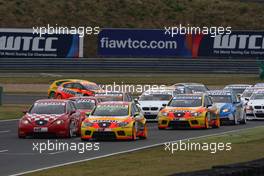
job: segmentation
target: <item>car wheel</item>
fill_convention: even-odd
[[[204,124],[205,122],[204,127],[206,129],[210,128],[209,127],[209,124],[207,116],[207,113],[205,119],[205,120]]]
[[[68,137],[71,138],[74,136],[75,132],[74,133],[75,127],[74,123],[72,120],[69,125],[69,132]]]
[[[215,121],[215,125],[214,123],[213,128],[219,128],[220,126],[220,119],[216,119]]]
[[[235,115],[233,115],[234,119],[232,122],[232,125],[237,125],[238,123],[238,121]]]
[[[246,117],[246,113],[243,113],[243,118],[240,122],[240,124],[246,124],[247,120]]]
[[[50,99],[54,99],[55,97],[55,92],[52,92],[50,93],[48,98]]]
[[[132,140],[135,141],[137,137],[137,135],[136,132],[137,134],[136,130],[135,125],[133,125],[132,130]]]
[[[57,95],[56,99],[57,98],[58,99],[62,99],[62,95],[61,94]]]
[[[140,136],[141,139],[146,139],[148,134],[147,125],[145,123],[144,127],[143,136]]]

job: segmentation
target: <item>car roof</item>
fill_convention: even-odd
[[[70,101],[67,99],[38,99],[40,100],[35,101],[35,103],[44,102],[49,102],[51,103],[54,102],[52,103],[57,102],[62,102],[66,103]]]
[[[105,102],[100,102],[99,105],[130,105],[131,102],[121,101],[109,101]]]
[[[97,100],[97,98],[93,96],[77,96],[69,98],[69,100],[73,100],[84,99],[92,99]]]
[[[74,83],[87,84],[91,84],[89,85],[93,84],[91,85],[96,85],[96,83],[84,80],[76,80],[72,81],[67,81],[61,84],[62,85],[70,83]]]
[[[244,87],[242,86],[249,87],[253,85],[247,84],[230,84],[225,86],[226,87],[237,87],[235,86],[240,87]]]

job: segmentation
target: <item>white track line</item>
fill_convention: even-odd
[[[61,164],[53,165],[54,166],[45,167],[38,169],[23,172],[11,175],[9,176],[17,176],[31,173],[39,171],[41,171],[54,168],[78,163],[103,158],[111,156],[116,155],[138,151],[144,149],[151,148],[163,145],[166,143],[172,142],[176,142],[190,140],[198,139],[203,138],[209,137],[218,136],[225,134],[237,132],[241,131],[245,131],[251,129],[259,128],[264,126],[256,126],[258,127],[246,128],[234,130],[213,134],[200,136],[198,137],[187,138],[174,141],[169,141],[155,144],[147,146],[137,148],[124,151],[108,154],[100,156],[90,158],[74,161]]]
[[[66,151],[60,151],[49,153],[48,154],[52,155],[61,153],[68,152],[68,150],[64,150]]]
[[[0,153],[8,152],[8,150],[0,150]]]
[[[7,131],[0,131],[0,135],[2,133],[7,133],[11,131],[9,130],[5,130]]]
[[[18,119],[12,119],[10,120],[0,120],[0,123],[3,122],[16,121],[20,120]]]

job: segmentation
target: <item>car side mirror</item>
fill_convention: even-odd
[[[249,98],[245,98],[246,101],[249,101]]]
[[[141,115],[137,112],[132,116],[136,118],[140,116]]]
[[[167,106],[167,104],[162,104],[163,107]]]
[[[29,111],[27,110],[23,110],[22,113],[25,114]]]
[[[206,105],[206,108],[209,108],[213,106],[209,104],[210,105]]]
[[[86,116],[89,117],[91,114],[91,112],[86,112]]]
[[[77,112],[74,110],[70,112],[70,116],[71,115],[75,113]]]

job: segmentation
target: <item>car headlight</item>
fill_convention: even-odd
[[[230,109],[226,108],[221,111],[225,113],[230,111]]]
[[[84,127],[92,127],[94,124],[95,123],[89,122],[83,122],[82,125]]]
[[[161,116],[168,116],[168,112],[161,112]]]
[[[23,122],[21,123],[25,125],[29,124],[29,121],[26,119],[24,119],[20,122]]]
[[[119,128],[120,127],[124,127],[128,125],[130,123],[128,122],[122,122],[118,123]]]
[[[62,120],[57,120],[56,123],[58,125],[60,125],[64,123],[64,121]]]
[[[197,117],[201,115],[201,113],[199,112],[193,112],[195,113],[191,113],[192,116]]]

